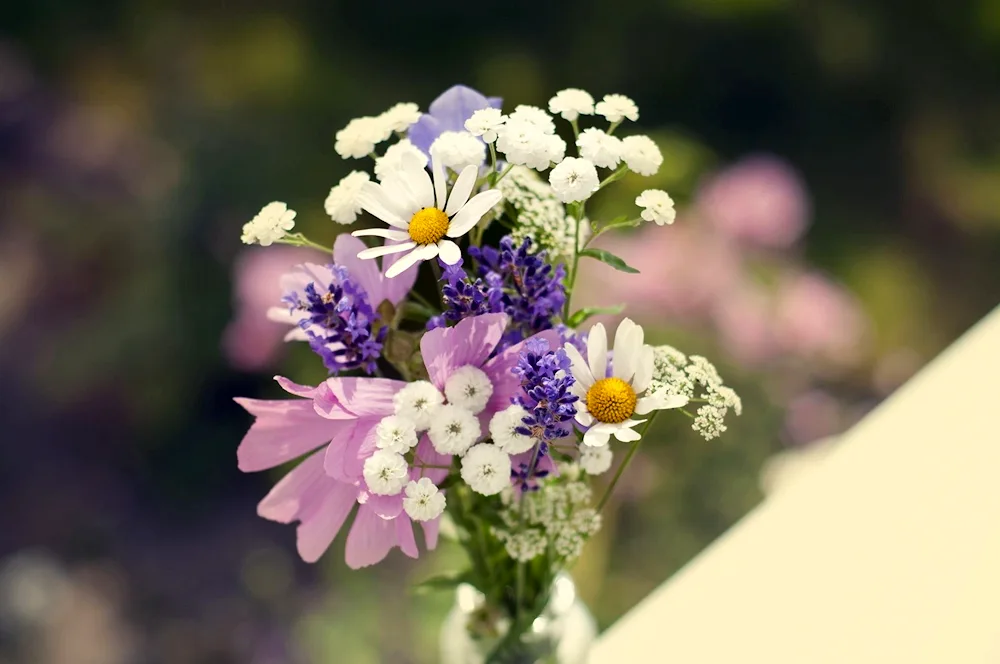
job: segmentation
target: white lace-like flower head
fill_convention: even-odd
[[[408,139],[403,139],[388,147],[382,157],[376,159],[374,169],[376,178],[381,182],[387,174],[400,169],[405,155],[421,164],[425,169],[430,159]]]
[[[396,495],[402,490],[409,480],[409,469],[405,459],[402,455],[382,449],[378,449],[363,464],[363,476],[370,492],[377,495]]]
[[[613,459],[613,455],[609,445],[604,445],[599,447],[585,446],[581,448],[579,459],[579,465],[582,470],[588,474],[594,476],[602,474],[609,470]]]
[[[555,125],[553,119],[547,112],[540,108],[528,105],[518,105],[513,112],[509,115],[509,119],[518,122],[522,121],[527,122],[539,128],[545,134],[555,134]]]
[[[628,318],[622,320],[616,332],[613,351],[613,372],[608,376],[608,346],[607,335],[603,324],[595,324],[589,332],[587,342],[587,362],[573,344],[568,343],[563,347],[571,361],[571,370],[576,381],[571,389],[578,397],[576,421],[588,429],[584,435],[583,444],[591,446],[604,446],[612,435],[622,442],[632,442],[641,438],[633,428],[646,420],[633,419],[637,415],[647,415],[650,411],[683,406],[689,399],[685,396],[657,393],[645,394],[652,383],[654,356],[652,347],[644,344],[643,329]]]
[[[562,160],[565,154],[566,144],[560,137],[552,133],[546,133],[545,129],[529,117],[531,113],[522,112],[521,116],[516,117],[512,114],[501,127],[497,128],[497,150],[504,154],[508,163],[527,166],[537,170],[547,169],[551,164]],[[540,109],[535,110],[545,113]]]
[[[367,229],[353,232],[355,236],[375,236],[388,239],[393,243],[363,250],[357,256],[364,260],[395,253],[408,252],[386,271],[386,276],[391,278],[401,273],[419,261],[432,260],[439,256],[444,263],[451,265],[461,261],[461,251],[453,239],[466,235],[503,197],[496,188],[471,196],[478,177],[478,166],[470,165],[461,170],[448,196],[444,166],[432,158],[433,181],[419,161],[411,155],[403,154],[399,168],[386,173],[381,184],[370,182],[365,184],[359,196],[362,208],[389,225],[391,229]]]
[[[523,420],[528,414],[527,410],[518,404],[513,404],[494,415],[489,424],[489,431],[494,444],[508,454],[518,454],[531,450],[536,441],[530,436],[521,433],[516,430],[525,426]]]
[[[481,426],[477,417],[468,410],[452,404],[446,404],[437,409],[431,422],[428,434],[434,448],[439,454],[462,455],[474,445],[481,435]]]
[[[380,420],[375,429],[377,448],[400,454],[404,454],[417,445],[418,439],[416,426],[412,420],[399,415],[391,415]]]
[[[497,140],[497,130],[506,122],[506,116],[498,109],[489,107],[475,111],[469,119],[465,121],[465,127],[472,135],[480,137],[487,143],[491,143]]]
[[[444,402],[444,397],[430,381],[416,381],[408,384],[393,396],[395,414],[409,420],[414,424],[416,431],[426,431],[430,426],[433,417]]]
[[[268,246],[284,237],[294,226],[295,211],[288,208],[284,202],[272,202],[262,208],[260,212],[250,221],[244,224],[241,239],[246,244],[258,244],[262,246]]]
[[[370,177],[366,172],[352,171],[339,182],[337,186],[332,187],[324,203],[324,208],[333,221],[342,224],[350,224],[354,222],[361,210],[358,200],[358,195],[364,183],[369,181]]]
[[[403,500],[403,507],[407,515],[415,521],[429,521],[437,518],[444,512],[446,501],[444,494],[440,492],[437,486],[427,477],[423,477],[416,481],[410,481],[405,488],[405,496]]]
[[[577,143],[581,157],[590,160],[595,166],[603,168],[615,168],[621,159],[622,141],[618,138],[596,128],[588,128],[578,136]]]
[[[564,203],[583,201],[587,200],[598,187],[599,183],[598,175],[595,166],[591,161],[582,158],[566,157],[549,173],[549,181],[557,197]]]
[[[343,158],[362,158],[372,153],[376,145],[389,138],[392,134],[392,129],[384,117],[366,117],[352,119],[348,125],[336,133],[335,150]]]
[[[421,115],[418,105],[414,103],[398,103],[381,114],[379,118],[391,132],[404,132],[413,124],[418,121]]]
[[[465,455],[462,460],[461,477],[472,490],[483,495],[496,495],[511,485],[511,473],[512,467],[509,455],[495,445],[487,443],[474,445]]]
[[[469,166],[480,166],[484,162],[486,148],[483,142],[467,131],[444,131],[432,144],[429,150],[433,159],[445,167],[457,172]]]
[[[663,157],[657,145],[647,135],[633,135],[622,139],[622,157],[629,169],[641,175],[648,176],[654,175],[662,164]]]
[[[486,373],[477,367],[466,365],[453,372],[448,378],[444,387],[445,394],[449,403],[456,405],[469,411],[474,414],[478,414],[484,410],[493,392],[493,385]]]
[[[665,192],[661,190],[646,190],[635,199],[635,204],[643,208],[640,216],[647,221],[652,221],[659,225],[667,225],[675,223],[676,212],[672,198]]]
[[[632,99],[623,95],[617,94],[609,94],[596,104],[595,109],[596,113],[605,117],[609,122],[616,123],[621,121],[626,118],[634,122],[638,120],[639,115],[638,108]]]
[[[581,115],[592,115],[594,111],[594,98],[587,92],[581,89],[569,88],[560,91],[550,99],[548,106],[550,112],[559,115],[567,121],[574,121]]]

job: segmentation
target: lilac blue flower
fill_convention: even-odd
[[[502,108],[502,99],[498,97],[486,97],[477,91],[464,85],[455,85],[444,92],[431,103],[427,112],[422,115],[418,121],[409,128],[408,137],[415,146],[428,155],[431,144],[445,131],[465,132],[464,122],[476,111],[487,107]]]

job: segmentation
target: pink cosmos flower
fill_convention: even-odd
[[[368,489],[363,472],[365,461],[376,452],[376,424],[396,411],[395,396],[409,383],[381,378],[330,378],[316,387],[302,386],[278,376],[278,383],[297,399],[270,401],[241,398],[235,400],[256,418],[237,451],[239,469],[248,472],[271,468],[306,455],[310,455],[274,487],[258,506],[258,515],[282,523],[298,521],[297,544],[302,559],[313,563],[327,549],[357,503],[359,507],[347,539],[345,559],[352,569],[378,563],[396,546],[411,558],[418,555],[410,518],[403,510],[403,495],[376,495]],[[492,392],[479,416],[485,424],[495,413],[507,407],[521,387],[510,370],[515,366],[522,343],[511,347],[491,358],[506,328],[508,317],[504,314],[489,314],[465,319],[453,327],[428,331],[421,340],[421,350],[431,383],[441,391],[456,372],[470,366],[480,370],[491,382]],[[420,468],[421,464],[448,467],[452,456],[437,452],[425,434],[415,449],[416,462],[410,470],[411,480],[425,476],[439,484],[448,472],[442,468]],[[428,550],[436,547],[439,519],[422,523]],[[557,332],[548,331],[538,334],[554,347],[560,342]]]

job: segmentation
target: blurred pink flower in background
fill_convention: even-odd
[[[844,414],[842,405],[834,396],[822,390],[813,389],[804,392],[788,401],[785,417],[785,428],[791,442],[795,444],[806,444],[840,432],[844,425]]]
[[[262,369],[274,361],[288,329],[288,325],[268,320],[266,313],[269,308],[280,304],[282,293],[280,278],[294,266],[307,261],[312,262],[329,263],[332,259],[315,250],[293,247],[273,246],[266,249],[251,249],[244,252],[237,260],[234,267],[234,317],[224,332],[222,342],[223,350],[230,363],[238,369],[249,371]]]
[[[801,237],[807,225],[810,209],[808,196],[800,176],[789,164],[775,157],[764,155],[747,156],[704,181],[697,194],[695,203],[698,213],[722,233],[750,245],[778,248],[788,247]]]
[[[865,317],[856,299],[842,287],[816,272],[805,272],[785,279],[779,286],[776,296],[775,331],[777,341],[785,351],[807,357],[818,357],[839,363],[848,363],[856,357],[866,328]]]
[[[712,317],[718,331],[720,344],[733,359],[745,365],[756,365],[769,359],[775,355],[778,349],[773,328],[773,308],[771,295],[751,281],[740,285],[717,302],[712,312]]]

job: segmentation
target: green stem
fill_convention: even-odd
[[[615,474],[598,504],[596,510],[599,514],[608,501],[615,487],[623,474],[624,471],[637,451],[647,431],[658,413],[658,410],[653,413],[643,426],[642,430],[639,432],[640,438],[632,444],[625,458],[619,466]]]
[[[496,179],[493,184],[494,186],[501,180],[511,171],[515,164],[508,163],[506,167],[500,174]]]
[[[574,119],[570,121],[574,136],[576,140],[579,136],[579,130],[578,119]],[[574,139],[574,144],[576,143]]]
[[[620,121],[613,122],[609,127],[606,133],[609,135],[612,135],[618,126],[621,124],[622,120],[618,120]]]
[[[580,246],[580,227],[583,222],[585,203],[581,202],[573,206],[576,208],[574,214],[576,221],[574,236],[574,247],[572,267],[567,279],[566,290],[566,297],[564,306],[563,317],[564,323],[569,317],[571,300],[577,274],[578,270]]]
[[[301,246],[314,248],[330,254],[332,249],[321,244],[315,242],[307,238],[301,233],[287,235],[276,242],[293,246]]]

